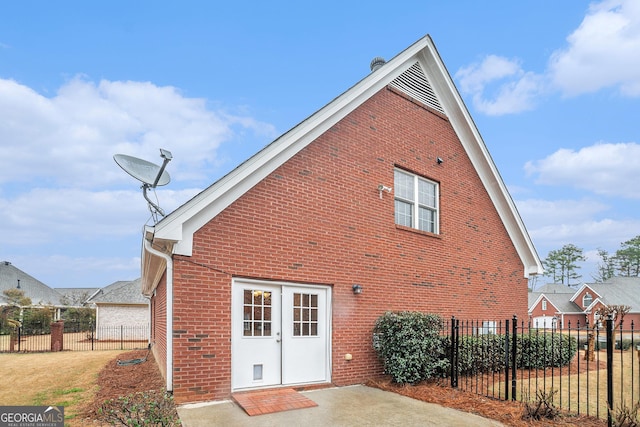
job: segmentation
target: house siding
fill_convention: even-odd
[[[231,391],[231,277],[242,277],[330,285],[332,289],[332,382],[339,386],[360,383],[383,372],[372,348],[371,335],[375,320],[387,310],[416,310],[469,319],[503,320],[516,314],[520,319],[527,319],[527,286],[523,265],[494,206],[448,120],[397,93],[383,89],[268,176],[194,234],[192,257],[174,256],[174,395],[177,403],[229,398]],[[377,185],[393,186],[395,166],[440,183],[440,234],[434,235],[394,225],[394,196],[388,193],[378,194]],[[354,296],[351,285],[358,283],[364,292]],[[161,305],[154,305],[154,318],[161,318]],[[345,353],[354,355],[351,361],[344,360]],[[445,161],[440,165],[435,161],[438,156]]]

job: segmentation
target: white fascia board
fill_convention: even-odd
[[[434,45],[429,42],[428,49],[424,49],[420,56],[422,59],[421,64],[424,68],[432,86],[449,120],[486,189],[524,265],[524,277],[528,278],[530,275],[543,274],[544,270],[537,252],[513,201],[485,144],[474,122],[441,59]]]
[[[598,298],[602,298],[602,295],[601,295],[592,288],[589,284],[585,283],[583,283],[580,288],[576,291],[570,300],[571,302],[575,302],[575,300],[582,291],[586,289],[590,290],[596,297],[596,299]]]

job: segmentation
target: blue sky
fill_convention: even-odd
[[[635,0],[599,1],[428,1],[362,2],[247,2],[77,1],[54,2],[30,1],[3,3],[0,26],[0,260],[5,260],[52,287],[102,286],[139,276],[142,227],[152,220],[138,183],[119,169],[111,157],[118,152],[160,163],[159,148],[171,150],[174,158],[167,167],[173,181],[153,195],[168,213],[369,74],[370,59],[380,55],[388,60],[425,35],[430,33],[517,205],[541,258],[570,242],[584,249],[588,259],[581,271],[584,280],[591,280],[599,247],[614,252],[622,242],[640,234],[640,135],[640,4]]]

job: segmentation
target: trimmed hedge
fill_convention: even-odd
[[[395,382],[413,384],[426,379],[444,375],[449,367],[449,362],[445,352],[446,348],[440,336],[440,331],[442,327],[442,319],[439,315],[416,312],[402,311],[404,312],[387,312],[376,320],[373,332],[373,346],[382,362],[385,373],[390,375]]]
[[[518,334],[516,340],[516,367],[523,369],[536,369],[548,367],[556,367],[568,365],[577,352],[577,340],[573,337],[569,337],[563,334],[555,333],[537,334]],[[479,335],[477,336],[466,336],[460,337],[459,361],[459,374],[466,375],[489,372],[497,372],[505,369],[505,335]]]
[[[414,384],[425,379],[448,376],[450,367],[449,358],[451,352],[451,337],[441,335],[443,323],[439,315],[405,311],[402,312],[388,312],[376,320],[373,337],[373,346],[382,362],[385,373],[391,375],[394,382]],[[518,334],[516,338],[516,367],[526,369],[566,366],[575,356],[578,347],[577,338],[558,333],[536,333],[529,334]],[[505,369],[505,335],[488,334],[484,335],[461,336],[459,340],[458,365],[460,375],[472,375],[480,373],[497,372]]]

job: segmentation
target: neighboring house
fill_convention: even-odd
[[[94,294],[100,290],[100,288],[56,288],[54,289],[62,295],[61,299],[68,307],[81,307],[85,305],[90,296]]]
[[[624,324],[630,326],[632,321],[636,325],[640,325],[640,277],[615,277],[601,283],[586,283],[576,288],[560,285],[546,285],[534,292],[529,292],[529,317],[533,328],[558,328],[562,329],[584,327],[589,323],[592,327],[598,320],[596,312],[599,308],[614,305],[626,305],[630,307],[630,312],[624,317]]]
[[[18,289],[23,291],[25,297],[30,298],[33,307],[49,307],[55,309],[54,319],[59,319],[60,313],[60,309],[65,306],[61,301],[62,295],[54,289],[48,286],[14,266],[10,261],[0,261],[0,305],[7,305],[7,301],[3,291],[10,289]]]
[[[383,371],[372,346],[372,329],[377,318],[387,310],[417,310],[468,319],[488,319],[487,326],[516,314],[523,320],[527,315],[527,277],[542,273],[542,265],[507,189],[430,37],[426,36],[388,62],[373,60],[371,74],[153,226],[144,228],[142,262],[142,290],[151,300],[153,352],[177,403],[224,399],[235,391],[285,385],[332,384],[340,386],[359,383]]]
[[[149,336],[149,299],[144,297],[141,293],[141,283],[140,278],[132,281],[117,281],[108,286],[97,291],[87,300],[87,304],[96,305],[96,338],[101,340],[116,339],[138,339]]]

